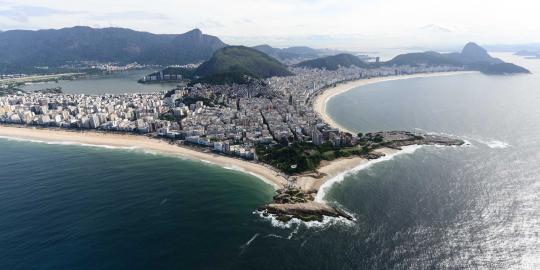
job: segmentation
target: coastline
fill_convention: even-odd
[[[46,129],[27,127],[20,127],[4,126],[0,125],[0,136],[9,139],[18,139],[51,143],[115,148],[152,151],[168,155],[173,155],[190,159],[209,162],[223,167],[230,168],[245,172],[253,175],[272,185],[275,189],[284,188],[287,184],[287,180],[277,171],[263,165],[226,156],[198,151],[189,148],[172,145],[165,141],[151,138],[144,136],[125,134],[101,133],[93,131],[66,131],[58,129]]]
[[[346,158],[341,158],[331,161],[323,161],[317,171],[322,176],[318,177],[312,173],[306,173],[295,177],[296,183],[294,184],[305,192],[312,193],[310,192],[316,193],[316,196],[322,200],[322,194],[324,194],[323,187],[328,187],[328,183],[335,178],[353,171],[362,166],[366,166],[371,162],[379,160],[380,159],[373,160],[369,160],[365,158],[357,157],[350,157]],[[397,154],[402,151],[389,148],[382,148],[374,151],[384,154],[386,156],[392,156]]]
[[[129,150],[139,150],[175,156],[212,163],[225,168],[241,171],[252,175],[271,185],[279,192],[289,187],[298,188],[307,194],[311,194],[311,200],[303,204],[267,204],[268,209],[284,213],[311,211],[311,215],[342,217],[353,219],[350,215],[328,204],[324,199],[326,193],[334,183],[342,181],[347,174],[361,170],[379,162],[392,159],[396,155],[414,152],[419,146],[405,146],[401,150],[390,148],[380,148],[374,151],[384,154],[381,158],[370,160],[360,157],[341,158],[331,161],[322,161],[316,171],[287,177],[269,165],[225,156],[202,150],[193,149],[189,147],[174,145],[164,140],[140,135],[128,134],[108,133],[89,130],[65,130],[54,128],[41,128],[29,126],[8,126],[0,125],[0,138],[19,139],[54,144],[75,145],[124,149]],[[387,81],[406,79],[455,75],[473,73],[475,71],[459,71],[455,72],[445,72],[383,77],[357,80],[341,84],[324,90],[316,96],[312,104],[314,111],[330,126],[345,132],[353,132],[339,125],[326,112],[327,102],[333,97],[361,86]]]
[[[377,77],[366,79],[361,79],[340,84],[334,87],[326,89],[321,93],[318,94],[315,98],[312,105],[314,110],[321,118],[327,124],[344,132],[348,132],[352,134],[357,133],[342,126],[333,120],[327,113],[327,104],[330,99],[338,95],[349,91],[359,87],[382,82],[389,81],[410,79],[417,78],[422,78],[446,76],[451,76],[456,75],[478,73],[477,71],[453,71],[451,72],[423,73],[408,75],[402,75],[382,77]]]
[[[0,139],[7,139],[28,141],[51,144],[99,147],[124,150],[137,150],[175,156],[188,159],[206,162],[226,168],[240,171],[252,175],[269,184],[276,190],[287,188],[288,182],[280,172],[268,166],[249,161],[196,150],[187,147],[172,145],[166,141],[139,135],[97,132],[90,130],[65,130],[54,128],[42,128],[27,126],[8,126],[0,125]],[[387,160],[383,158],[372,160],[359,157],[349,157],[328,161],[323,161],[316,173],[312,172],[290,177],[294,182],[294,186],[303,190],[308,193],[312,193],[318,198],[317,203],[324,204],[322,198],[333,179],[339,177],[380,160]],[[375,151],[385,154],[385,157],[392,157],[403,151],[389,148],[382,148]]]

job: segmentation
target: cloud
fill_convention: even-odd
[[[352,46],[376,48],[389,47],[450,45],[465,40],[474,40],[480,43],[536,42],[540,40],[540,26],[537,13],[540,8],[540,0],[488,1],[455,0],[451,1],[415,0],[402,1],[396,0],[231,0],[224,1],[208,0],[187,1],[153,0],[98,0],[84,1],[62,0],[0,0],[0,25],[13,29],[59,28],[76,25],[111,25],[158,33],[181,33],[198,27],[207,33],[232,40],[241,44],[255,42],[269,43],[273,40],[280,44],[299,44],[304,42],[326,47],[343,46]]]
[[[126,21],[131,20],[167,20],[171,19],[166,15],[161,13],[155,13],[143,11],[127,11],[123,12],[116,12],[101,14],[87,16],[87,19],[94,20],[106,21],[111,20],[122,21],[122,20]]]
[[[445,27],[438,25],[432,24],[430,24],[419,28],[418,30],[422,32],[435,33],[451,33],[455,32],[455,30],[449,27]]]
[[[10,6],[6,9],[0,10],[0,17],[4,17],[17,22],[23,23],[28,22],[30,18],[35,17],[48,17],[46,16],[73,14],[80,13],[76,12],[51,8],[38,6]]]
[[[226,27],[225,24],[222,23],[216,20],[211,19],[207,19],[209,20],[202,21],[198,23],[193,27],[196,28],[202,28],[207,29],[222,28]]]

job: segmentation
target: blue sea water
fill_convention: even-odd
[[[476,74],[384,82],[359,88],[331,99],[328,105],[329,114],[342,125],[362,132],[401,129],[449,134],[469,141],[471,145],[463,147],[425,147],[348,175],[327,193],[326,200],[345,209],[358,219],[355,223],[332,222],[320,225],[291,224],[287,227],[278,227],[252,212],[259,206],[270,201],[273,194],[272,188],[250,175],[204,163],[135,151],[46,144],[0,139],[0,269],[540,269],[540,92],[540,62],[501,55],[530,69],[535,74],[512,76],[488,76]]]

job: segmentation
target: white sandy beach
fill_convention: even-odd
[[[250,173],[258,177],[271,184],[276,188],[282,188],[287,184],[287,180],[276,171],[260,164],[223,156],[211,153],[202,152],[183,147],[172,145],[164,141],[143,136],[106,133],[101,133],[90,131],[65,131],[57,129],[44,129],[20,127],[0,126],[0,136],[30,140],[57,143],[66,143],[127,148],[132,148],[172,155],[177,155],[188,158],[206,161],[222,166],[236,169]]]
[[[381,82],[417,78],[437,77],[442,76],[461,75],[459,74],[478,73],[475,71],[457,71],[453,72],[422,73],[419,74],[378,77],[366,79],[362,79],[341,84],[339,84],[335,87],[331,88],[325,90],[316,97],[313,103],[313,108],[326,123],[333,127],[345,132],[347,132],[355,134],[356,132],[348,129],[340,125],[336,122],[328,115],[326,110],[328,101],[332,98],[338,95],[349,91],[358,87]]]

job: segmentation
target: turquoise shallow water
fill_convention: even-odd
[[[347,176],[330,190],[326,199],[354,214],[358,220],[355,224],[336,223],[319,226],[292,225],[288,228],[278,228],[252,212],[257,206],[269,202],[273,192],[270,186],[249,175],[208,164],[133,151],[0,140],[0,269],[413,269],[538,269],[540,261],[540,127],[540,61],[515,59],[536,73],[528,76],[490,77],[479,74],[387,82],[360,88],[334,98],[328,105],[329,113],[340,123],[350,128],[365,131],[401,129],[445,133],[470,141],[471,146],[456,148],[425,147]]]

